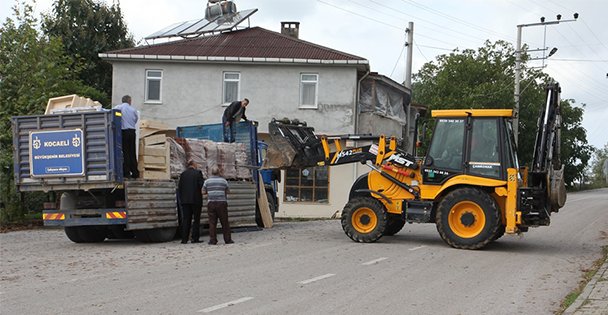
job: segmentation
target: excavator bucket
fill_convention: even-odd
[[[269,124],[269,129],[270,141],[268,145],[267,153],[261,169],[298,169],[315,166],[320,162],[324,160],[324,156],[321,141],[314,133],[314,128],[308,127],[306,123],[295,120],[290,120],[286,118],[279,120],[273,119]]]

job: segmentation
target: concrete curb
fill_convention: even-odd
[[[601,303],[602,302],[606,302],[605,298],[598,303],[594,303],[595,300],[590,298],[593,293],[603,294],[606,295],[608,291],[608,260],[603,263],[591,280],[587,284],[580,295],[578,297],[573,304],[572,304],[564,311],[563,315],[571,315],[578,314],[576,315],[595,314],[608,314],[608,303]]]

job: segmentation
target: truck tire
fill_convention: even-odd
[[[357,197],[350,200],[345,206],[342,212],[341,221],[342,227],[347,236],[357,242],[370,243],[379,240],[385,232],[387,224],[387,215],[384,207],[380,201],[370,197]]]
[[[67,237],[72,241],[76,243],[92,243],[103,242],[107,235],[108,231],[104,227],[92,226],[79,226],[75,227],[65,227],[64,229]]]
[[[110,226],[109,229],[107,237],[109,239],[132,239],[135,237],[133,232],[131,231],[125,231],[124,229],[124,225],[120,225],[116,226]]]
[[[383,234],[385,236],[392,236],[399,232],[404,226],[406,222],[403,219],[400,215],[394,214],[387,214],[387,222],[385,230]]]
[[[77,243],[84,243],[83,239],[80,236],[78,232],[78,227],[66,227],[68,226],[64,227],[64,231],[66,235],[72,242]]]
[[[492,242],[497,240],[502,237],[505,233],[506,228],[505,226],[501,224],[497,230],[495,235],[493,236],[492,241]]]
[[[270,210],[271,215],[273,222],[274,222],[276,210],[277,209],[276,200],[273,196],[271,192],[267,191],[266,192],[267,198]],[[264,227],[259,207],[256,201],[256,205],[255,220],[258,227]]]
[[[155,243],[172,241],[176,234],[177,229],[174,227],[170,228],[160,228],[140,230],[135,230],[134,233],[136,239],[142,242],[151,243]]]
[[[447,194],[441,201],[438,206],[436,216],[436,223],[437,229],[442,239],[449,245],[455,248],[464,249],[480,249],[495,239],[498,234],[498,230],[501,225],[498,208],[493,198],[483,190],[475,188],[459,188]]]

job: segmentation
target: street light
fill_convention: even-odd
[[[521,45],[521,40],[522,30],[524,27],[539,26],[545,26],[545,37],[546,35],[546,26],[549,25],[558,24],[562,22],[571,22],[576,21],[579,16],[578,12],[573,14],[574,19],[568,20],[561,20],[562,16],[558,14],[555,21],[545,21],[545,17],[540,17],[540,23],[521,24],[517,26],[517,41],[515,54],[516,58],[515,68],[514,97],[515,104],[514,109],[514,114],[513,125],[515,141],[516,143],[518,142],[519,116],[520,94],[520,83],[521,61],[521,54],[522,50]],[[542,56],[543,61],[557,52],[557,48],[553,48],[547,57]]]

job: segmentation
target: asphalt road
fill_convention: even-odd
[[[559,213],[552,216],[552,226],[532,229],[522,237],[506,236],[482,250],[472,251],[451,249],[440,239],[434,225],[408,225],[394,237],[386,237],[373,244],[354,243],[343,233],[338,220],[279,223],[269,230],[233,234],[236,245],[181,244],[177,241],[160,244],[142,244],[135,241],[109,241],[99,244],[74,244],[67,239],[61,230],[43,229],[0,234],[0,314],[187,314],[202,313],[225,314],[552,314],[558,309],[560,301],[578,284],[584,272],[601,254],[601,246],[608,244],[608,189],[568,195],[568,203]]]

